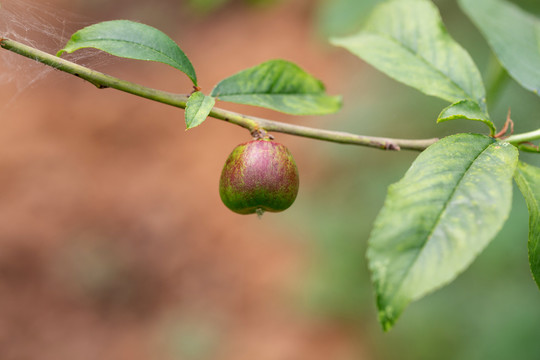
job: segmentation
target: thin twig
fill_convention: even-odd
[[[505,139],[505,141],[510,143],[515,144],[525,143],[537,140],[540,140],[540,129],[538,129],[530,132],[518,134],[515,134]]]
[[[269,132],[277,132],[343,144],[350,144],[377,148],[387,150],[399,150],[403,149],[421,151],[437,141],[437,138],[425,139],[401,139],[367,136],[344,132],[327,130],[284,123],[277,121],[254,117],[214,107],[208,116],[218,119],[246,128],[251,132],[260,129]],[[59,70],[79,77],[93,84],[99,88],[111,88],[180,108],[185,109],[189,95],[172,93],[150,88],[113,77],[90,69],[10,39],[0,37],[0,46],[5,49],[55,68]],[[510,136],[507,141],[516,143],[534,140],[540,138],[540,129],[530,133]]]

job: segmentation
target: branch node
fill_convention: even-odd
[[[400,151],[401,149],[399,145],[395,143],[391,142],[387,142],[384,144],[384,148],[385,150]]]

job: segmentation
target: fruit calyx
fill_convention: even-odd
[[[266,132],[266,130],[260,128],[256,128],[250,132],[251,135],[254,140],[274,140],[274,136]]]

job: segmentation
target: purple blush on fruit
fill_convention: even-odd
[[[232,152],[227,159],[221,175],[219,189],[222,202],[231,210],[240,214],[249,214],[256,213],[261,214],[266,211],[273,212],[280,212],[290,207],[296,198],[299,186],[299,176],[295,162],[290,152],[284,145],[270,140],[260,139],[238,145]]]

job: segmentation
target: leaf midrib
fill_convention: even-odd
[[[444,78],[448,79],[451,84],[453,85],[465,95],[465,99],[471,100],[477,103],[479,102],[471,96],[473,95],[467,93],[464,89],[446,74],[437,68],[418,53],[395,38],[390,35],[383,33],[377,32],[365,31],[365,34],[376,35],[385,38],[390,41],[391,41],[400,46],[410,53],[415,57]]]
[[[230,93],[223,95],[217,94],[216,97],[231,96],[248,96],[252,95],[283,96],[291,96],[314,95],[319,95],[326,96],[324,87],[320,87],[316,92],[303,92],[291,93],[271,92],[260,92],[238,93]],[[281,71],[278,75],[274,77],[273,81],[271,83],[268,87],[269,91],[271,91],[275,86],[285,75],[285,71]],[[294,76],[296,79],[298,76],[296,73]],[[302,79],[296,82],[302,83]]]
[[[393,300],[400,292],[406,279],[410,273],[411,269],[413,268],[421,254],[422,254],[426,246],[429,242],[435,230],[438,226],[441,220],[443,215],[454,196],[457,190],[460,186],[463,180],[466,176],[470,169],[476,161],[493,143],[491,143],[475,157],[467,167],[463,173],[463,174],[450,194],[447,201],[446,201],[437,217],[437,218],[430,232],[427,236],[422,246],[414,258],[404,274],[401,279],[399,287],[394,291],[389,299]],[[389,304],[392,301],[388,301]]]
[[[110,39],[97,38],[93,39],[83,40],[86,42],[104,42],[108,41],[115,42],[120,42],[124,43],[133,44],[143,47],[163,56],[179,66],[179,67],[183,67],[183,64],[178,62],[173,58],[163,52],[144,44],[126,40],[118,39]]]
[[[209,100],[207,96],[203,96],[205,97],[201,100],[200,104],[198,104],[198,108],[194,117],[193,117],[194,119],[200,116],[200,115],[205,113],[206,112],[202,110],[205,105],[207,105],[208,102],[209,104],[211,100]]]

